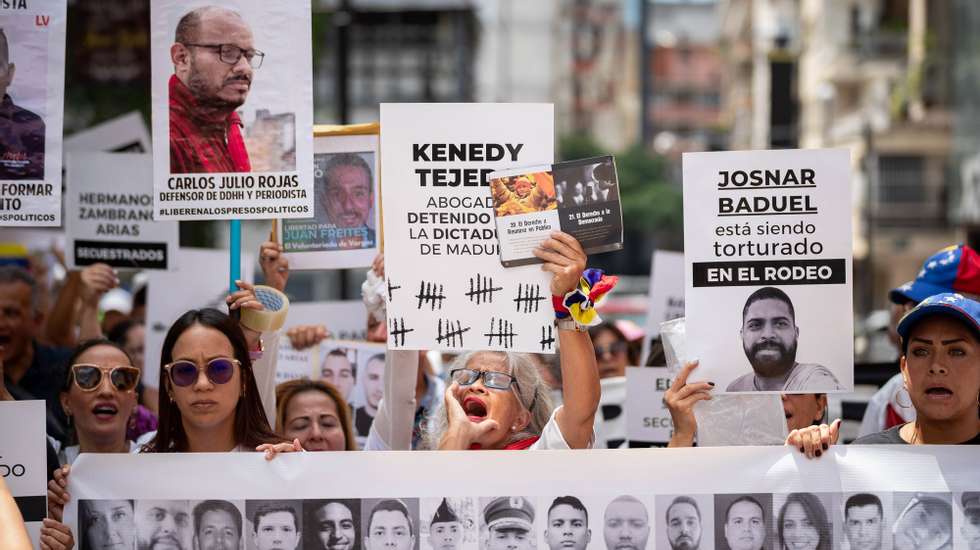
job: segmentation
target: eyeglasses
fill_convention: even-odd
[[[185,46],[204,48],[210,49],[218,51],[220,60],[225,63],[231,65],[237,64],[243,55],[253,69],[259,69],[263,62],[265,54],[263,52],[254,49],[246,50],[232,44],[202,44],[184,43]]]
[[[625,353],[628,349],[628,345],[623,342],[615,342],[607,346],[595,345],[594,349],[596,357],[600,357],[607,353],[614,355]]]
[[[73,364],[71,370],[74,383],[81,391],[95,391],[101,386],[104,374],[108,375],[110,383],[115,389],[121,392],[127,392],[133,390],[137,385],[140,379],[140,369],[130,366],[103,367],[92,364]]]
[[[209,381],[218,385],[227,383],[232,379],[236,365],[240,367],[240,362],[236,359],[219,357],[211,360],[203,367],[199,367],[195,362],[184,360],[176,361],[163,366],[172,383],[177,386],[184,387],[194,384],[197,380],[200,372],[204,371]]]
[[[509,374],[497,371],[479,371],[467,368],[454,369],[450,373],[450,378],[455,382],[461,386],[466,386],[474,384],[477,380],[482,378],[485,387],[498,390],[508,390],[512,385],[516,385],[516,380]]]

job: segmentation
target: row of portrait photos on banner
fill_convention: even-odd
[[[715,548],[721,550],[891,550],[980,548],[980,493],[866,493],[719,494],[526,497],[522,496],[287,500],[80,500],[80,548],[133,548],[294,550],[462,550],[530,550],[546,547],[550,550],[646,550],[690,550]]]

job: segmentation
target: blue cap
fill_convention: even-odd
[[[980,295],[980,254],[970,247],[962,244],[947,247],[930,256],[925,262],[914,280],[892,289],[889,294],[890,300],[896,304],[903,304],[910,301],[917,303],[930,296],[946,292],[959,292]]]
[[[980,303],[956,293],[943,293],[927,297],[905,315],[898,324],[897,331],[904,343],[908,339],[911,329],[924,317],[936,315],[946,315],[957,319],[972,329],[974,333],[980,338]]]

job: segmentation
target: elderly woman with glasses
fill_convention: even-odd
[[[576,239],[562,232],[555,232],[534,251],[536,256],[543,260],[542,269],[553,274],[550,287],[556,312],[563,385],[564,405],[554,408],[549,397],[549,389],[542,380],[534,363],[526,354],[483,351],[472,352],[458,357],[449,368],[450,384],[445,393],[443,405],[436,410],[424,436],[428,449],[563,449],[591,447],[594,439],[593,424],[600,396],[599,374],[587,325],[599,323],[591,307],[616,281],[595,270],[585,270],[586,254]],[[414,405],[414,382],[418,365],[417,352],[389,351],[385,373],[385,394],[368,438],[366,449],[410,449]]]

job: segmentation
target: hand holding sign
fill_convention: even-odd
[[[70,470],[70,465],[67,464],[53,471],[53,479],[48,482],[47,500],[48,512],[48,516],[60,522],[62,519],[64,508],[70,499],[70,495],[67,491],[68,477]]]
[[[553,274],[550,284],[551,293],[556,296],[563,296],[576,288],[586,266],[587,257],[579,242],[573,237],[561,231],[553,231],[549,239],[545,240],[539,247],[534,250],[534,255],[545,262],[541,269]]]
[[[841,424],[841,420],[837,419],[829,425],[823,424],[810,426],[800,429],[795,429],[790,432],[785,443],[786,445],[796,447],[809,458],[820,457],[823,453],[829,449],[829,446],[838,442],[839,430]]]
[[[282,245],[273,241],[267,241],[262,244],[260,248],[260,255],[259,259],[266,284],[282,292],[284,292],[289,275],[289,263],[284,254]]]
[[[713,382],[693,382],[688,385],[687,380],[691,373],[699,365],[698,360],[684,364],[685,365],[663,397],[670,412],[674,428],[674,432],[668,446],[673,447],[692,446],[697,428],[697,424],[693,409],[697,401],[708,400],[712,398],[710,392],[714,387]]]
[[[297,350],[302,350],[318,344],[332,335],[325,325],[298,325],[287,330],[286,334],[290,341],[291,347]]]
[[[40,541],[42,550],[71,550],[74,546],[74,540],[70,527],[60,521],[44,518]]]
[[[98,263],[89,266],[83,269],[80,276],[83,286],[81,292],[81,298],[83,303],[92,307],[96,307],[104,294],[110,290],[118,286],[119,280],[114,269],[103,263]]]

